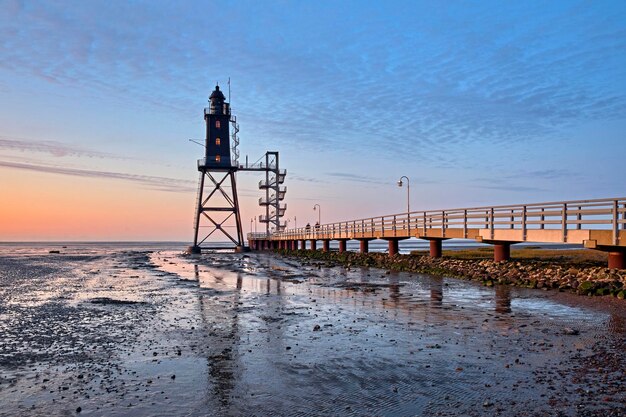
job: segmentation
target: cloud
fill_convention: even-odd
[[[32,140],[17,138],[12,138],[4,136],[0,136],[0,150],[15,150],[27,152],[36,152],[45,153],[57,157],[71,156],[103,158],[120,159],[130,159],[128,158],[108,153],[91,150],[55,141],[39,140]]]
[[[474,179],[473,181],[493,183],[497,183],[508,182],[523,179],[529,179],[533,181],[540,180],[546,181],[553,180],[559,180],[565,178],[571,178],[575,179],[584,177],[578,172],[571,171],[567,169],[558,169],[550,168],[548,169],[527,170],[510,172],[511,171],[494,173],[493,177],[479,177]]]
[[[327,182],[329,181],[318,178],[293,174],[288,174],[286,178],[290,181],[296,181],[310,183],[318,183],[322,184],[329,183]]]
[[[335,172],[325,173],[325,175],[347,181],[363,183],[370,184],[378,184],[383,185],[390,184],[390,182],[362,175],[349,173]]]
[[[203,101],[217,79],[233,76],[233,107],[242,124],[242,139],[246,141],[245,131],[254,132],[255,140],[310,151],[326,151],[389,159],[408,154],[430,166],[449,167],[472,158],[459,148],[476,150],[486,146],[549,141],[570,127],[597,120],[623,118],[626,113],[626,95],[624,79],[626,36],[624,7],[601,4],[584,7],[574,3],[542,8],[521,6],[513,2],[495,7],[487,2],[470,8],[408,2],[383,11],[377,4],[344,3],[341,7],[323,2],[316,8],[302,2],[293,5],[208,3],[201,7],[196,4],[83,2],[70,7],[60,2],[14,4],[0,20],[0,70],[9,74],[25,74],[64,87],[116,96],[145,105],[171,109],[187,118]],[[206,17],[213,14],[230,23],[217,31],[206,25]]]
[[[522,183],[536,184],[540,183],[546,185],[553,183],[555,181],[566,179],[570,180],[584,178],[581,174],[565,169],[551,169],[543,169],[500,173],[496,173],[491,177],[483,177],[475,178],[470,182],[470,186],[478,188],[488,189],[502,191],[525,192],[547,192],[551,190],[545,187],[541,187],[536,185],[525,185]]]
[[[524,192],[524,193],[529,192],[545,192],[550,191],[544,188],[529,186],[511,184],[495,185],[488,185],[482,184],[484,185],[472,185],[477,188],[494,190],[501,191]]]
[[[0,167],[11,168],[51,174],[57,174],[87,178],[110,179],[126,181],[137,183],[149,189],[171,192],[193,193],[196,189],[191,181],[172,178],[115,172],[51,166],[5,161],[0,161]]]

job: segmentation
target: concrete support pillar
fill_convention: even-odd
[[[339,253],[341,253],[346,252],[347,240],[343,239],[342,239],[340,240],[339,241]]]
[[[360,244],[360,253],[368,253],[369,244],[369,240],[365,239],[361,239],[359,240]]]
[[[510,243],[502,242],[498,243],[494,243],[494,260],[495,262],[508,261],[510,258]]]
[[[626,251],[610,251],[608,255],[608,268],[613,269],[626,269]]]
[[[329,246],[330,242],[328,239],[326,239],[322,241],[322,251],[325,252],[329,252],[330,250]]]
[[[441,258],[442,256],[442,240],[440,239],[433,239],[429,241],[430,247],[430,257],[433,258]]]
[[[273,248],[274,250],[279,249],[279,241],[272,241],[273,245]]]
[[[306,250],[306,240],[301,240],[300,243],[300,249],[302,250]]]
[[[399,252],[399,240],[397,239],[389,239],[388,242],[388,250],[389,256],[394,256],[398,254]]]
[[[315,251],[316,249],[316,240],[310,240],[310,246],[312,251]]]

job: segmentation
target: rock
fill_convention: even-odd
[[[321,326],[318,324],[316,324],[313,329],[313,331],[319,331],[321,330]]]
[[[606,295],[610,293],[610,290],[607,288],[599,288],[595,291],[595,295],[602,296]]]
[[[590,281],[585,281],[581,283],[580,283],[578,287],[578,292],[581,293],[585,294],[589,292],[593,289],[594,285],[594,283]]]
[[[494,403],[489,400],[485,400],[483,404],[483,407],[490,407],[494,405]]]
[[[562,332],[565,335],[577,335],[580,333],[579,330],[567,327],[563,329]]]
[[[82,410],[82,409],[80,406],[76,408],[76,413],[80,413]]]

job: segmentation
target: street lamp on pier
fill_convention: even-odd
[[[318,214],[318,225],[321,225],[321,206],[319,204],[315,204],[313,208],[314,212],[315,211],[317,207]]]
[[[408,177],[407,176],[403,176],[398,180],[397,184],[400,188],[401,187],[403,186],[403,182],[402,180],[403,178],[406,179],[407,197],[407,214],[410,213],[410,181]]]

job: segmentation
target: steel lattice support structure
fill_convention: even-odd
[[[216,233],[227,238],[235,245],[235,249],[242,247],[244,240],[237,194],[235,168],[229,170],[225,172],[215,172],[203,167],[200,171],[199,187],[194,228],[194,247],[211,249],[211,247],[202,246],[206,240]],[[203,228],[207,229],[205,233],[200,233]]]

